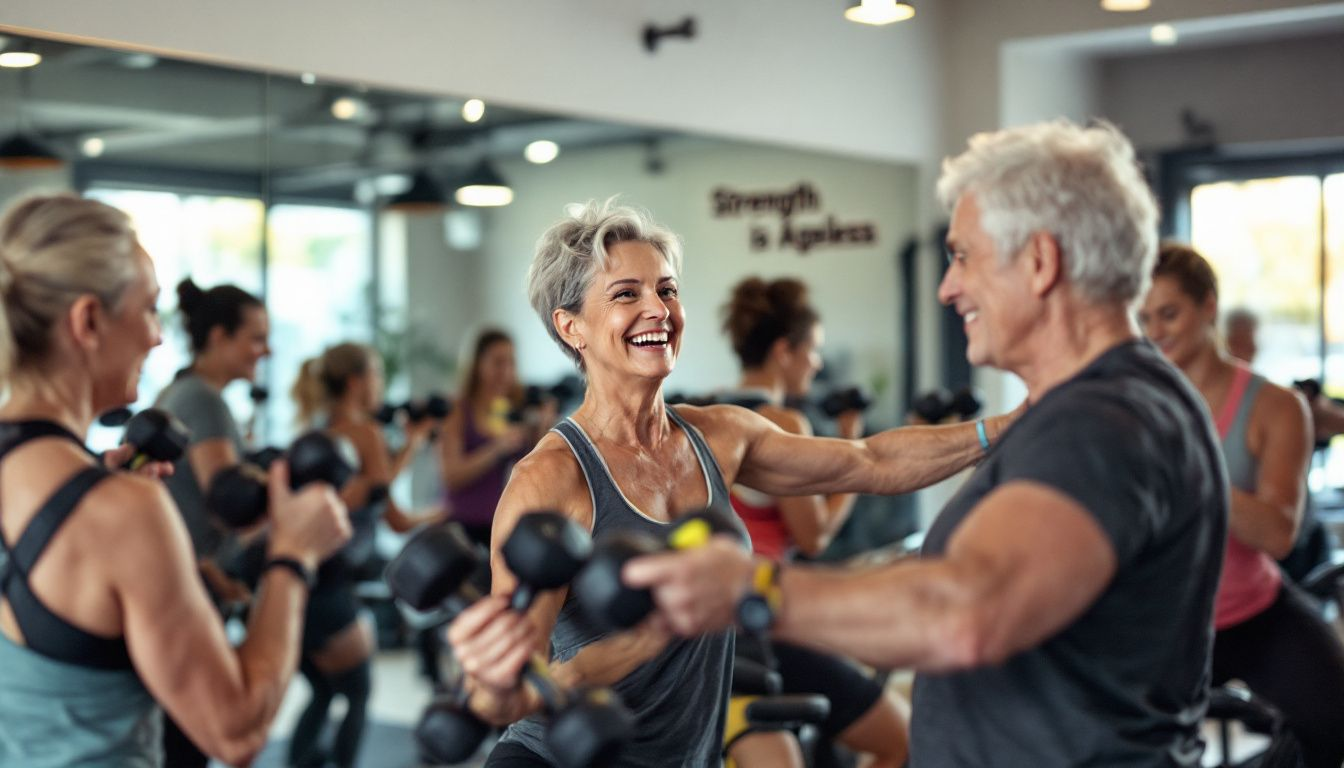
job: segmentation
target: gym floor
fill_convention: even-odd
[[[359,768],[420,768],[411,737],[412,730],[420,712],[430,699],[430,690],[418,672],[418,662],[412,650],[380,651],[374,665],[374,687],[371,701],[369,729],[361,749]],[[285,768],[288,736],[308,697],[308,684],[299,676],[291,685],[272,730],[272,739],[253,768]],[[1264,746],[1263,738],[1234,731],[1233,752],[1238,759],[1251,755]],[[1206,725],[1205,738],[1207,746],[1203,765],[1210,766],[1219,764],[1218,739],[1214,730]],[[908,695],[910,676],[893,675],[893,686]],[[483,758],[464,764],[472,768],[482,765]],[[334,718],[342,705],[339,700],[332,706]]]

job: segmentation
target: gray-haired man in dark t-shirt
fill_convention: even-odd
[[[1127,140],[1109,125],[1083,128],[1061,121],[973,137],[968,152],[946,162],[938,193],[953,213],[947,240],[949,266],[938,295],[964,319],[970,362],[1015,373],[1027,384],[1029,410],[992,444],[982,429],[987,458],[931,526],[922,559],[870,570],[832,571],[787,566],[765,591],[777,597],[772,632],[780,639],[854,656],[876,666],[918,669],[913,705],[912,768],[1095,766],[1198,766],[1202,749],[1197,729],[1206,707],[1213,605],[1226,535],[1227,481],[1207,412],[1192,389],[1139,335],[1130,309],[1146,287],[1156,250],[1156,210]],[[732,622],[738,602],[751,598],[753,563],[723,541],[700,549],[639,559],[623,571],[627,583],[653,587],[664,619],[682,634],[714,629]]]

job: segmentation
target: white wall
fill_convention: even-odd
[[[509,3],[420,0],[374,3],[363,0],[324,0],[320,2],[157,0],[7,0],[0,8],[0,28],[65,36],[92,42],[140,47],[175,55],[294,74],[305,72],[406,90],[479,96],[519,106],[907,161],[935,152],[934,116],[938,108],[934,67],[937,3],[922,6],[914,21],[879,29],[844,21],[840,3],[809,0],[682,0],[674,4],[650,0],[518,0]],[[695,41],[669,40],[652,56],[644,50],[639,33],[646,22],[673,24],[689,13],[698,19],[700,32]]]
[[[1000,74],[1000,126],[1018,126],[1058,117],[1082,121],[1097,113],[1097,65],[1092,59],[1073,52],[1056,50],[1028,44],[1009,43],[1004,46]]]
[[[1129,28],[1143,29],[1155,23],[1272,12],[1283,9],[1336,9],[1341,3],[1324,0],[1182,0],[1178,2],[1154,2],[1148,11],[1133,13],[1105,13],[1094,0],[1018,0],[1014,2],[985,2],[981,0],[945,0],[944,16],[952,20],[940,41],[940,60],[946,76],[941,151],[958,152],[972,133],[997,128],[1002,114],[1014,114],[1019,108],[1015,105],[1005,105],[1002,78],[1004,46],[1011,42],[1090,33],[1098,34]],[[1051,88],[1050,80],[1040,82],[1041,88]],[[1060,71],[1061,78],[1073,77],[1068,71]]]
[[[623,200],[649,209],[655,217],[684,238],[686,256],[681,295],[687,312],[687,333],[678,366],[667,386],[667,391],[706,392],[735,384],[739,369],[719,326],[719,310],[734,282],[749,274],[800,276],[809,283],[825,324],[827,359],[849,359],[849,380],[869,386],[876,375],[886,378],[887,391],[874,418],[894,419],[899,356],[908,330],[898,327],[900,308],[896,252],[914,228],[915,172],[906,167],[829,155],[713,141],[689,139],[666,142],[659,152],[665,163],[664,173],[652,176],[645,169],[645,149],[632,147],[569,153],[549,165],[505,164],[500,170],[518,192],[514,204],[488,213],[486,247],[473,254],[459,254],[476,260],[469,268],[479,277],[471,318],[505,327],[515,335],[523,378],[546,382],[573,370],[526,301],[525,278],[537,238],[547,226],[562,217],[565,204],[621,194]],[[820,210],[794,214],[793,224],[824,223],[827,213],[844,222],[873,222],[878,228],[874,244],[818,247],[804,255],[778,249],[752,253],[748,246],[749,218],[712,218],[710,209],[711,191],[720,185],[744,191],[787,189],[806,180],[820,192]],[[777,234],[780,217],[761,215],[754,221]],[[444,328],[445,334],[461,336],[467,328]]]
[[[1139,148],[1172,149],[1185,143],[1180,112],[1188,107],[1200,118],[1212,123],[1219,143],[1247,143],[1344,137],[1344,33],[1292,40],[1185,50],[1179,48],[1153,55],[1101,61],[1098,99],[1101,112],[1122,127]]]
[[[71,181],[68,165],[54,169],[30,170],[0,170],[0,211],[17,198],[33,194],[63,192],[71,191]]]

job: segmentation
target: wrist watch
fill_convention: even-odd
[[[268,559],[262,570],[263,574],[274,568],[280,568],[292,571],[306,586],[310,591],[316,583],[316,577],[314,572],[306,567],[297,559],[284,556],[277,556]]]
[[[779,585],[779,564],[772,560],[761,560],[756,564],[752,577],[752,589],[739,602],[737,608],[737,617],[739,625],[746,631],[758,633],[768,630],[776,619],[782,599],[782,592]]]

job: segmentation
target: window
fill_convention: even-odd
[[[159,305],[164,328],[164,344],[147,357],[139,388],[139,400],[131,407],[137,411],[149,406],[178,371],[190,363],[191,353],[177,308],[176,285],[188,275],[204,288],[228,281],[258,295],[262,287],[262,239],[264,210],[260,199],[131,189],[98,186],[85,191],[87,196],[123,210],[131,217],[141,243],[153,259],[161,290]],[[245,429],[253,416],[247,385],[236,384],[225,391],[225,398]],[[122,430],[104,428],[95,424],[89,435],[89,445],[99,451],[113,446],[120,440]]]
[[[229,282],[263,298],[270,314],[272,356],[264,363],[259,378],[272,394],[260,411],[251,400],[249,385],[237,381],[223,393],[241,427],[257,444],[286,445],[295,432],[294,409],[289,393],[302,361],[321,352],[326,346],[346,340],[371,341],[374,319],[372,217],[360,208],[321,205],[275,204],[267,211],[262,201],[255,197],[119,187],[102,181],[84,193],[130,214],[141,242],[153,258],[161,289],[159,305],[164,323],[164,345],[149,355],[142,375],[139,401],[132,406],[136,411],[149,406],[178,370],[189,364],[192,353],[177,310],[176,285],[188,275],[203,288]],[[98,451],[117,444],[122,430],[93,426],[88,443]]]
[[[1211,261],[1220,280],[1220,308],[1246,307],[1260,316],[1259,349],[1253,368],[1270,379],[1286,386],[1299,379],[1314,378],[1322,382],[1328,395],[1344,398],[1344,156],[1315,155],[1280,159],[1170,158],[1166,199],[1173,204],[1167,211],[1178,239],[1186,239]],[[1344,438],[1336,438],[1330,448],[1315,455],[1309,480],[1312,490],[1344,487]]]
[[[1240,306],[1252,310],[1261,319],[1255,368],[1280,384],[1321,376],[1320,215],[1321,183],[1317,177],[1296,176],[1220,182],[1196,186],[1190,194],[1191,244],[1210,260],[1219,278],[1219,302],[1223,312]]]
[[[283,445],[296,428],[296,409],[289,395],[302,363],[331,345],[345,341],[371,342],[373,333],[373,276],[371,217],[362,210],[310,205],[275,205],[270,214],[267,305],[271,327],[270,340],[272,351],[267,370],[272,393],[267,405],[267,438],[272,444]]]

